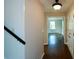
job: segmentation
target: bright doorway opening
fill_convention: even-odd
[[[65,37],[64,32],[64,27],[65,29],[64,24],[64,17],[48,17],[48,25],[47,29],[48,37],[48,43],[49,45],[53,45],[57,44],[58,39],[59,40],[62,40],[64,44],[64,35]]]

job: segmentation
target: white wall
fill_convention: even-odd
[[[4,57],[4,59],[8,59],[6,58]]]
[[[5,26],[6,26],[17,35],[24,40],[25,40],[25,34],[24,30],[25,32],[24,23],[24,11],[25,13],[24,9],[25,5],[24,7],[25,3],[24,0],[4,0],[5,7],[4,5],[5,10],[4,11],[5,13],[4,18],[5,16],[4,20],[5,18],[4,22]],[[6,32],[3,34],[5,34],[4,38],[4,42],[5,44],[4,45],[5,49],[4,47],[5,54],[5,58],[10,59],[25,59],[25,48],[20,42],[16,41],[17,40]]]
[[[43,28],[44,16],[44,12],[43,7],[40,1],[41,0],[26,0],[26,14],[25,25],[25,29],[26,33],[25,31],[26,35],[26,59],[41,59],[41,57],[44,51],[42,50],[44,49],[43,44],[43,30],[44,32]]]
[[[4,42],[4,57],[7,59],[25,59],[25,46],[18,41],[12,36],[7,32],[5,30],[4,34],[5,33],[4,37],[5,35],[4,39],[5,37]]]
[[[74,16],[73,18],[74,14],[74,7],[72,6],[68,12],[67,15],[67,44],[72,55],[74,58],[74,35],[73,37],[74,31]]]
[[[24,40],[25,36],[24,38],[24,17],[25,13],[24,15],[25,11],[24,10],[25,4],[24,0],[6,0],[4,1],[5,5],[4,8],[5,6],[5,11],[4,9],[5,15],[4,13],[5,19],[4,17],[5,21],[4,22],[7,27],[19,36]]]

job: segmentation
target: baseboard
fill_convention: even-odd
[[[48,45],[48,43],[44,43],[44,45]]]
[[[68,43],[65,43],[65,46],[66,44],[68,48],[73,59],[74,59],[74,55],[73,54],[75,53],[72,54],[70,47]]]
[[[43,57],[45,53],[43,51],[42,57],[41,55],[41,59],[43,59]]]

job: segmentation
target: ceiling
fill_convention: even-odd
[[[61,10],[56,11],[56,10],[53,9],[52,4],[55,3],[55,0],[41,0],[41,2],[42,2],[44,6],[45,12],[66,12],[66,11],[70,9],[68,8],[70,8],[73,3],[74,5],[74,0],[59,0],[59,1],[62,5],[62,6]]]

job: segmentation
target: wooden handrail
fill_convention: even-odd
[[[10,34],[14,37],[21,43],[24,45],[26,44],[25,41],[24,41],[18,36],[10,30],[5,26],[4,25],[4,29]]]

